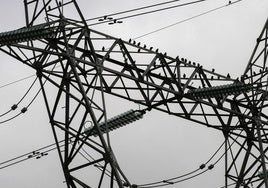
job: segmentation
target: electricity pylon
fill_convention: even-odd
[[[226,185],[233,184],[237,187],[249,187],[252,183],[256,187],[264,186],[268,188],[266,163],[268,146],[267,131],[268,118],[267,113],[267,39],[267,21],[261,34],[258,38],[256,47],[244,73],[239,79],[232,78],[228,75],[222,75],[204,68],[198,64],[179,57],[174,58],[146,46],[142,46],[131,40],[127,41],[104,34],[89,28],[75,0],[62,1],[46,0],[25,0],[26,27],[16,30],[0,34],[0,50],[35,70],[39,79],[51,126],[57,146],[63,171],[65,176],[67,187],[134,187],[121,170],[111,147],[108,133],[111,128],[106,116],[104,93],[113,95],[144,106],[146,110],[156,109],[168,114],[180,117],[222,131],[226,141],[226,152],[225,156],[226,166]],[[78,154],[84,151],[92,158],[82,163]],[[92,128],[84,128],[88,122],[92,123]],[[59,142],[62,138],[65,142],[62,147]],[[71,12],[71,16],[67,16],[68,12]]]

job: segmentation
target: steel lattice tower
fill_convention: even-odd
[[[107,122],[105,105],[103,94],[107,93],[144,106],[146,110],[154,109],[210,127],[217,129],[222,132],[225,138],[226,154],[226,184],[234,183],[236,188],[243,186],[248,187],[253,183],[255,187],[268,186],[266,165],[268,149],[267,128],[268,121],[267,110],[268,103],[267,82],[267,55],[268,51],[267,47],[268,25],[267,21],[258,39],[257,43],[250,60],[244,73],[238,80],[205,69],[200,65],[179,57],[173,58],[157,51],[136,45],[133,41],[125,41],[93,30],[89,28],[75,0],[71,0],[61,3],[55,0],[25,0],[26,27],[16,30],[0,34],[0,50],[28,66],[35,69],[40,83],[54,137],[57,144],[58,152],[66,181],[67,187],[137,187],[129,181],[120,168],[109,142],[109,136],[103,133],[108,132],[108,126],[104,130],[100,122]],[[94,157],[89,161],[82,164],[76,155],[85,148]],[[81,176],[85,171],[98,174],[99,179],[95,185],[91,180],[84,180]],[[89,121],[93,123],[93,128],[85,132],[84,125]],[[71,9],[78,14],[69,16],[65,14],[64,9]],[[64,139],[64,148],[63,153],[59,143],[60,139]],[[233,140],[239,150],[231,150]],[[63,103],[65,112],[61,113]],[[93,133],[98,137],[92,138]],[[43,22],[45,16],[47,22]]]

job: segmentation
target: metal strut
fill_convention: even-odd
[[[268,50],[268,22],[265,24],[246,69],[240,80],[204,68],[199,64],[181,57],[174,58],[151,48],[139,45],[133,40],[125,41],[88,28],[87,24],[75,0],[58,1],[54,0],[25,0],[26,27],[21,29],[8,32],[0,33],[0,50],[37,71],[54,137],[58,148],[58,152],[66,181],[67,187],[136,187],[138,185],[131,184],[120,168],[107,138],[102,134],[122,126],[130,120],[126,118],[122,124],[120,117],[113,121],[106,118],[106,112],[104,100],[99,100],[104,96],[103,92],[143,106],[149,110],[154,109],[222,131],[226,140],[225,166],[226,175],[225,180],[226,186],[231,183],[238,187],[242,186],[248,187],[252,184],[257,187],[264,185],[268,188],[267,181],[266,157],[268,152],[267,121],[268,93],[267,89],[268,81],[267,54]],[[93,122],[93,129],[84,131],[84,126],[87,121]],[[78,159],[78,155],[84,156],[85,152],[91,158],[83,161]],[[64,152],[60,147],[58,142],[63,139],[65,140]],[[65,7],[69,10],[73,9],[72,13],[62,12]],[[230,140],[234,143],[237,149],[231,148]],[[83,169],[87,169],[88,174],[80,173]],[[75,12],[78,19],[73,19]],[[85,180],[83,176],[91,177]],[[52,87],[57,89],[52,91]]]

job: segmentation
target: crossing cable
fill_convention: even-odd
[[[192,179],[201,175],[213,169],[216,164],[225,156],[228,150],[230,150],[231,146],[229,146],[229,147],[213,164],[209,165],[207,169],[200,172],[196,174],[195,173],[205,168],[206,164],[208,164],[208,162],[204,164],[203,164],[197,169],[189,173],[173,178],[148,184],[139,185],[138,187],[141,188],[153,188],[167,186],[173,184],[181,183],[182,182]],[[224,141],[223,143],[213,155],[214,156],[218,153],[221,148],[225,143]],[[213,157],[210,158],[210,159],[211,160]],[[189,176],[190,175],[192,176]],[[187,177],[188,176],[190,177]],[[182,178],[184,179],[181,179]],[[174,181],[175,180],[177,181]]]
[[[27,160],[32,159],[39,156],[39,154],[43,153],[47,153],[52,151],[56,149],[56,147],[51,148],[51,147],[57,145],[55,143],[42,147],[38,149],[31,152],[29,152],[14,158],[8,160],[0,163],[0,170],[17,164],[23,162]],[[64,140],[63,140],[58,143],[60,143],[64,142]],[[61,145],[61,147],[63,146],[65,145]],[[13,162],[14,161],[16,162]],[[5,166],[2,166],[3,165]]]
[[[145,12],[134,14],[126,16],[121,17],[111,20],[107,20],[107,21],[105,20],[100,22],[89,24],[87,25],[89,26],[93,26],[105,23],[108,23],[114,20],[122,20],[131,18],[144,15],[153,13],[162,11],[171,9],[180,7],[188,5],[190,5],[206,1],[208,0],[197,0],[195,1],[194,1],[186,3],[181,4],[168,7],[158,9]]]
[[[205,168],[205,167],[219,152],[224,145],[226,141],[224,141],[214,153],[208,160],[207,162],[201,165],[200,166],[200,167],[190,172],[180,176],[164,180],[151,183],[144,184],[138,185],[138,188],[154,188],[166,186],[183,182],[194,178],[203,174],[208,171],[213,169],[216,164],[223,158],[232,147],[239,137],[243,132],[243,130],[242,129],[238,135],[236,135],[236,136],[232,142],[222,155],[220,156],[219,157],[213,164],[209,165],[207,169],[199,173],[195,174],[195,173]],[[188,177],[186,177],[190,175],[191,175],[193,176]],[[193,174],[194,174],[196,175],[192,175]],[[183,178],[185,179],[180,179]],[[176,180],[178,181],[173,181]],[[238,122],[237,123],[238,125]],[[187,178],[184,178],[185,177]]]
[[[193,174],[205,168],[208,163],[212,160],[221,149],[224,146],[225,142],[223,142],[210,158],[207,161],[207,162],[201,165],[200,166],[200,167],[188,173],[172,178],[167,179],[165,180],[152,183],[144,184],[137,186],[140,188],[148,188],[159,187],[166,186],[172,184],[174,184],[188,180],[198,176],[206,172],[211,169],[208,168],[205,170],[194,175]],[[211,168],[214,168],[211,166],[210,164]],[[183,180],[181,178],[185,178]],[[219,160],[219,159],[217,160],[218,162]],[[181,179],[181,180],[177,180],[179,179]],[[222,157],[219,158],[221,159]],[[186,176],[191,176],[189,177]],[[178,181],[173,181],[176,180]],[[156,185],[159,184],[161,185]]]
[[[211,164],[206,170],[194,175],[180,180],[175,181],[171,181],[173,180],[188,176],[192,174],[193,174],[199,170],[202,170],[205,166],[207,164],[213,159],[223,146],[225,144],[226,140],[222,143],[222,144],[212,156],[205,164],[202,164],[199,169],[197,169],[191,172],[184,175],[179,176],[174,178],[172,178],[165,180],[152,183],[144,184],[138,186],[138,188],[154,188],[166,186],[173,184],[176,184],[184,181],[189,180],[196,177],[201,175],[209,170],[211,170],[227,153],[237,141],[237,140],[241,135],[243,132],[243,130],[241,130],[236,136],[233,140],[231,144],[229,143],[228,149],[227,147],[225,151],[213,164]],[[228,187],[237,183],[233,183],[226,186],[228,186]],[[236,126],[237,126],[239,122],[237,122]],[[256,180],[251,183],[258,181]],[[201,168],[201,166],[202,166],[204,167]],[[244,114],[246,113],[245,111]],[[221,188],[223,188],[222,186]]]
[[[7,111],[4,113],[0,115],[0,117],[2,117],[6,115],[12,111],[16,109],[17,109],[18,105],[20,104],[30,91],[35,83],[37,79],[36,77],[35,79],[31,85],[21,99],[15,104]],[[12,82],[1,87],[0,88],[0,89],[4,87],[18,82],[29,78],[33,76],[29,76],[27,77],[14,82]]]
[[[41,91],[41,88],[40,88],[32,99],[28,104],[26,107],[22,108],[20,112],[14,116],[8,119],[1,121],[0,120],[0,124],[2,124],[12,120],[25,113],[31,105],[35,100]]]
[[[109,17],[118,15],[127,13],[141,10],[150,8],[159,6],[167,4],[177,2],[182,0],[171,0],[173,1],[169,1],[161,3],[150,5],[146,6],[133,9],[128,10],[115,13],[109,14],[104,16],[100,16],[88,19],[85,20],[87,21],[91,21],[101,19],[105,17]]]
[[[57,145],[54,143],[49,145],[48,145],[35,150],[31,152],[29,152],[13,158],[0,163],[0,170],[13,166],[20,163],[34,158],[38,159],[48,153],[57,149],[57,147],[52,147]],[[88,156],[86,156],[81,152],[78,153],[85,159],[90,162],[95,160],[86,150],[82,148],[82,151]],[[60,148],[64,146],[66,145],[62,142],[65,142],[65,140],[60,140],[59,143]],[[98,163],[96,163],[95,167],[101,171],[102,171],[101,165]],[[105,172],[106,175],[110,177],[111,177],[111,173],[110,171],[106,169]],[[72,142],[71,143],[72,145]],[[64,144],[61,144],[62,143]]]
[[[24,113],[26,112],[29,107],[34,101],[40,92],[41,90],[40,88],[39,90],[35,95],[28,105],[26,107],[22,108],[20,112],[14,116],[8,119],[1,121],[0,120],[0,124],[2,124],[12,120]],[[33,83],[32,83],[30,87],[24,95],[17,104],[13,105],[10,110],[6,112],[0,116],[1,117],[5,115],[6,115],[13,110],[15,110],[17,108],[18,104],[20,104],[22,101],[26,96],[32,88],[35,83],[37,79],[38,78],[36,78]]]
[[[136,37],[132,39],[134,40],[139,39],[144,37],[158,32],[169,28],[183,23],[194,19],[208,14],[216,11],[227,7],[242,1],[244,0],[237,0],[235,1],[227,3],[229,4],[224,4],[224,5],[211,9],[207,11],[193,16],[180,21],[174,23],[160,28],[144,34]]]
[[[28,104],[25,108],[24,106],[19,113],[12,117],[2,121],[0,121],[0,124],[2,124],[10,121],[25,113],[31,105],[35,100],[40,93],[42,89],[40,88],[29,103]],[[37,79],[37,77],[32,85],[33,87],[33,85]],[[43,84],[44,86],[47,80],[45,80],[45,82]],[[32,88],[31,86],[30,90]]]
[[[2,124],[10,121],[25,113],[31,105],[35,100],[39,94],[42,90],[42,87],[40,87],[40,88],[37,92],[33,98],[26,107],[22,108],[20,112],[14,116],[10,118],[3,121],[0,121],[0,124]],[[11,83],[5,85],[5,86],[13,84],[29,78],[33,76],[32,74],[31,76],[29,76]],[[32,88],[37,79],[36,77],[33,83],[26,93],[27,96],[28,93]],[[56,64],[52,67],[51,71],[52,71],[57,67]],[[43,86],[46,84],[47,80],[45,80],[43,84]],[[51,74],[49,74],[48,76],[49,78]],[[49,58],[51,55],[50,53]],[[48,59],[46,62],[47,63]],[[19,101],[20,102],[23,100]]]
[[[28,79],[37,75],[35,74],[28,76],[14,81],[3,85],[1,87],[0,85],[0,89],[1,89],[14,84]]]

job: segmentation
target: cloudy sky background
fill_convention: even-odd
[[[138,122],[111,133],[111,140],[120,165],[132,183],[141,184],[171,178],[186,173],[195,169],[201,164],[207,161],[223,141],[221,133],[182,119],[158,112],[152,111]],[[157,48],[171,56],[179,56],[198,62],[208,69],[213,69],[222,74],[230,73],[232,77],[237,77],[242,74],[254,47],[256,39],[260,32],[267,17],[268,7],[268,0],[244,0],[239,3],[150,35],[137,39],[142,43]],[[42,97],[40,96],[29,109],[27,113],[5,124],[0,124],[0,163],[9,159],[47,145],[54,142]],[[117,24],[113,25],[103,24],[92,28],[100,31],[126,40],[138,37],[147,33],[191,17],[228,3],[228,0],[209,0],[206,2],[182,8],[178,8],[149,15],[124,20],[123,24]],[[0,170],[0,187],[11,188],[16,187],[39,188],[52,187],[65,187],[64,180],[58,157],[56,152],[52,152],[47,156],[38,160],[32,159],[14,166]],[[146,0],[141,1],[127,0],[101,0],[95,1],[77,0],[86,18],[91,18],[156,3],[164,1]],[[25,25],[23,0],[2,0],[0,8],[0,32],[15,29]],[[33,74],[32,70],[4,54],[0,52],[0,87],[6,84]],[[222,161],[211,171],[190,181],[184,182],[172,187],[210,187],[217,188],[224,185],[224,170]],[[35,77],[0,89],[0,114],[6,111],[22,97]],[[137,105],[118,99],[107,97],[107,109],[109,117],[121,113],[131,108],[138,109]],[[38,88],[36,87],[19,107],[20,109],[27,105]],[[118,108],[114,108],[113,101],[116,101]],[[0,117],[0,122],[6,119],[8,117]]]

